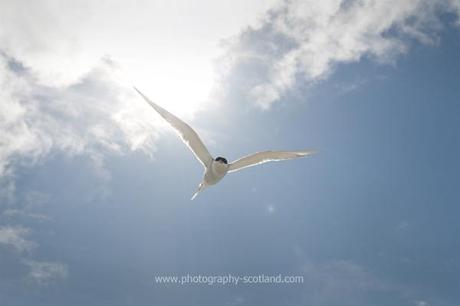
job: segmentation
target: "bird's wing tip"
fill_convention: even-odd
[[[301,156],[308,156],[310,155],[319,153],[319,151],[317,150],[306,150],[302,152],[298,155]]]

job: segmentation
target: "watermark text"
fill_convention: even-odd
[[[208,286],[217,285],[228,285],[267,284],[302,284],[305,278],[301,275],[284,275],[280,274],[274,275],[267,275],[263,274],[257,275],[235,275],[231,274],[221,275],[215,275],[188,274],[184,275],[160,275],[154,276],[154,284],[175,285],[210,285]]]

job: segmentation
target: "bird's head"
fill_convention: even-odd
[[[224,158],[219,156],[220,157],[215,158],[215,161],[223,164],[228,164],[227,159]]]

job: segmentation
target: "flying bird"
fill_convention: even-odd
[[[186,123],[160,106],[153,102],[135,87],[134,88],[149,105],[174,128],[184,142],[203,166],[205,170],[203,179],[191,199],[192,200],[203,190],[207,187],[218,183],[227,173],[231,173],[249,167],[272,161],[278,161],[304,157],[316,152],[312,150],[288,151],[270,151],[258,152],[241,158],[229,164],[226,158],[220,156],[213,158],[197,133]]]

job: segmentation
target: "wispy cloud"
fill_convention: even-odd
[[[353,262],[345,260],[335,260],[322,263],[308,261],[302,268],[306,276],[305,281],[308,291],[305,295],[305,302],[310,305],[340,304],[345,305],[352,305],[363,304],[367,295],[371,292],[385,292],[395,294],[399,294],[399,292],[394,292],[396,287],[388,284],[371,273],[365,268]]]
[[[4,246],[20,253],[29,253],[38,246],[36,243],[26,238],[31,231],[27,228],[17,226],[11,227],[13,226],[4,226],[0,228],[0,245]]]
[[[308,84],[313,84],[328,77],[337,64],[357,62],[364,58],[369,58],[381,63],[393,63],[398,56],[407,52],[411,44],[416,41],[426,44],[437,44],[437,34],[442,27],[440,19],[442,13],[451,12],[458,13],[460,7],[459,1],[429,0],[353,1],[338,0],[314,1],[286,0],[271,10],[259,26],[249,28],[231,42],[226,59],[225,73],[243,70],[247,72],[242,66],[250,66],[252,72],[244,75],[243,91],[247,92],[246,98],[264,109],[268,108],[294,86],[298,80]]]
[[[67,278],[68,272],[68,268],[65,263],[50,261],[42,261],[36,259],[40,243],[34,236],[37,231],[36,225],[52,222],[51,218],[41,212],[49,200],[49,195],[38,191],[30,191],[20,196],[20,198],[15,200],[15,205],[8,208],[0,213],[0,222],[5,223],[10,225],[0,226],[0,256],[9,255],[9,263],[17,267],[11,271],[11,275],[15,274],[21,279],[26,279],[38,285],[48,285]],[[31,225],[27,227],[19,224],[26,224]],[[6,264],[1,259],[0,265]]]
[[[0,207],[0,222],[4,221],[10,224],[16,221],[31,221],[39,223],[44,223],[52,220],[50,217],[42,213],[43,206],[49,202],[50,195],[42,192],[36,191],[30,191],[28,192],[23,192],[20,200],[11,201],[6,202],[11,205],[5,205],[5,207]]]
[[[68,275],[68,269],[67,265],[57,262],[47,262],[41,261],[29,260],[24,262],[28,265],[30,269],[28,276],[29,279],[36,283],[40,285],[47,285],[54,282],[61,280],[66,279]]]

